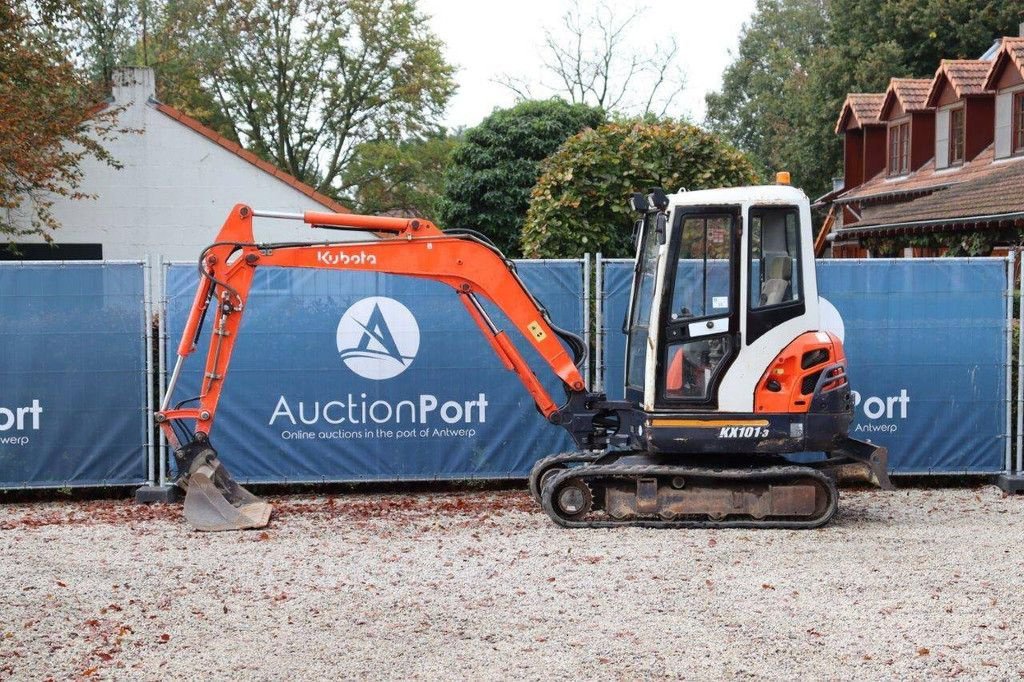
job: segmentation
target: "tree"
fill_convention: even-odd
[[[724,74],[722,91],[708,95],[708,123],[743,149],[764,169],[789,169],[797,183],[814,196],[830,189],[830,178],[841,173],[841,143],[832,130],[847,92],[882,92],[892,76],[931,78],[942,58],[977,58],[1000,35],[1015,35],[1024,10],[1024,2],[990,0],[759,0],[754,17],[741,36],[739,53]]]
[[[543,48],[544,55],[543,68],[550,80],[538,84],[544,89],[575,103],[587,104],[610,112],[664,115],[685,83],[683,71],[675,64],[678,48],[674,37],[659,36],[657,41],[647,39],[648,51],[635,50],[630,43],[632,26],[645,14],[641,8],[626,16],[616,13],[605,1],[598,4],[589,15],[585,15],[577,1],[561,18],[561,25],[557,30],[545,29]],[[522,78],[506,74],[498,80],[524,100],[535,99],[535,84]]]
[[[443,60],[440,40],[431,33],[414,0],[244,0],[222,0],[213,4],[191,3],[192,20],[175,24],[172,28],[183,53],[176,58],[196,60],[197,76],[181,70],[183,81],[211,93],[222,121],[228,126],[228,136],[327,195],[338,195],[343,188],[342,173],[360,143],[435,132],[437,121],[454,89],[454,69]],[[183,98],[202,102],[193,90]]]
[[[527,257],[578,257],[587,252],[601,252],[608,257],[632,257],[635,249],[631,239],[635,216],[627,204],[629,193],[657,186],[673,192],[682,187],[690,190],[751,184],[758,180],[753,166],[744,155],[725,143],[720,137],[685,122],[631,120],[612,122],[574,136],[542,164],[542,175],[533,190],[529,210],[522,234],[522,250]]]
[[[520,233],[529,203],[530,192],[539,175],[538,163],[555,151],[566,139],[584,129],[597,126],[605,120],[600,110],[580,104],[569,104],[559,98],[541,101],[526,101],[506,110],[497,110],[475,127],[465,132],[462,142],[455,148],[445,179],[444,200],[440,207],[440,220],[445,227],[477,229],[485,233],[510,257],[520,255]]]
[[[444,184],[444,173],[456,142],[454,137],[439,135],[434,137],[397,142],[385,141],[363,143],[357,147],[343,174],[343,185],[350,187],[350,203],[357,212],[371,214],[394,213],[437,220]]]
[[[787,167],[783,155],[788,137],[792,132],[787,116],[786,98],[792,95],[786,85],[800,78],[812,56],[824,46],[827,19],[823,0],[759,0],[752,21],[743,28],[736,58],[724,72],[721,91],[707,95],[707,120],[712,129],[723,133],[737,146],[750,154],[752,159],[762,172]],[[795,177],[798,183],[807,180],[798,173]]]
[[[120,167],[101,144],[120,132],[116,124],[117,109],[97,109],[98,94],[58,49],[54,50],[49,38],[49,26],[11,3],[0,0],[0,233],[11,240],[20,235],[37,234],[50,241],[59,224],[51,210],[56,197],[80,200],[89,196],[79,191],[82,161],[89,157]]]

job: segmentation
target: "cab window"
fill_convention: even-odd
[[[629,336],[626,378],[627,385],[642,389],[644,385],[644,376],[646,364],[646,348],[656,280],[659,245],[657,236],[649,225],[642,238],[642,243],[638,256],[632,305],[629,317]]]
[[[750,213],[750,271],[750,283],[749,300],[751,310],[755,310],[784,305],[801,300],[799,213],[795,207],[754,207]]]
[[[681,226],[679,247],[673,289],[670,322],[709,316],[727,315],[732,307],[730,291],[730,257],[733,228],[733,218],[730,214],[686,215]]]

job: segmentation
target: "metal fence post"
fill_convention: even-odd
[[[1024,337],[1020,325],[1021,311],[1018,310],[1018,352],[1016,377],[1017,381],[1017,391],[1016,395],[1017,407],[1016,432],[1016,473],[1021,474],[1024,469],[1024,382],[1022,378],[1024,374]],[[1009,297],[1012,305],[1014,292],[1017,287],[1016,269],[1012,258],[1015,252],[1011,250],[1010,270],[1007,284]],[[1013,321],[1011,318],[1011,339]]]
[[[1011,447],[1012,436],[1012,413],[1013,399],[1010,393],[1012,385],[1012,359],[1013,303],[1015,263],[1015,253],[1012,249],[1008,255],[1007,261],[1006,318],[1006,340],[1007,348],[1005,376],[1005,382],[1007,394],[1006,414],[1005,471],[1009,475],[1012,471]]]
[[[591,369],[590,348],[591,337],[590,320],[590,307],[591,281],[590,276],[591,270],[590,253],[585,253],[582,260],[583,268],[583,337],[588,356],[584,368],[584,382],[586,386],[592,388],[591,379]]]
[[[164,405],[167,376],[166,359],[167,329],[166,321],[167,311],[167,277],[168,265],[161,254],[158,258],[158,273],[160,284],[160,295],[158,303],[158,366],[160,405]],[[162,429],[160,429],[158,454],[159,478],[160,487],[166,486],[167,441]]]
[[[604,342],[605,338],[604,323],[604,290],[603,267],[603,255],[599,251],[595,257],[595,387],[594,391],[604,391],[604,373],[605,369],[604,356]]]
[[[152,316],[153,308],[151,285],[152,280],[150,255],[146,255],[143,264],[143,296],[144,334],[146,389],[146,397],[145,414],[143,420],[146,441],[147,479],[147,484],[152,487],[155,482],[155,458],[153,434],[151,419],[154,403],[154,382]]]

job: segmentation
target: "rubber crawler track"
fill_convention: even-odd
[[[541,503],[545,511],[556,524],[569,528],[602,528],[625,527],[664,528],[741,528],[808,529],[819,527],[831,520],[838,508],[838,492],[834,481],[820,471],[804,466],[779,466],[744,469],[713,469],[679,466],[652,465],[588,464],[561,472],[548,481],[541,494]],[[823,486],[829,496],[823,512],[813,518],[801,519],[756,519],[752,517],[719,520],[690,518],[677,520],[642,518],[613,519],[607,516],[594,519],[567,519],[558,512],[554,500],[554,494],[562,484],[572,479],[635,478],[653,476],[678,476],[744,483],[771,482],[788,482],[811,479]]]
[[[536,462],[531,470],[528,481],[529,490],[531,495],[538,505],[542,505],[541,498],[540,481],[545,471],[554,466],[569,465],[575,463],[583,463],[588,464],[596,461],[607,454],[602,452],[571,451],[551,455]]]

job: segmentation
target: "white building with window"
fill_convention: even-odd
[[[36,237],[19,242],[17,255],[0,246],[0,259],[66,260],[81,259],[141,259],[161,255],[167,260],[193,260],[213,239],[233,206],[241,202],[258,209],[293,212],[314,211],[348,212],[347,208],[261,159],[183,113],[156,100],[153,70],[146,68],[124,68],[116,72],[110,107],[125,107],[118,117],[119,127],[139,131],[121,134],[104,147],[123,165],[119,170],[89,157],[82,163],[83,179],[79,190],[96,198],[77,200],[58,198],[52,210],[63,226],[54,233],[55,248]],[[299,221],[257,219],[254,223],[257,241],[314,240],[326,238]],[[27,224],[31,216],[12,212],[11,220]],[[333,232],[329,238],[343,240],[345,233]]]

